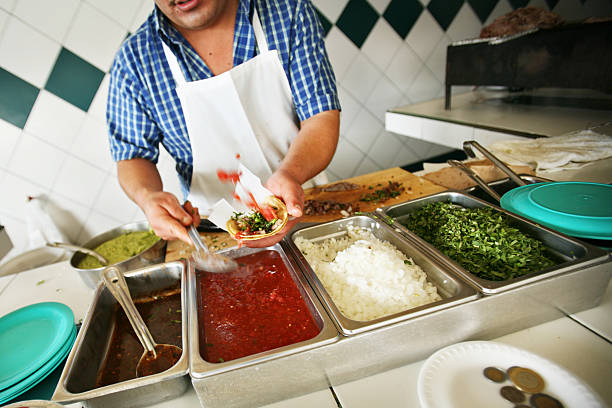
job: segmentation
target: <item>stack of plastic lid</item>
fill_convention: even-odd
[[[12,312],[0,318],[0,405],[17,397],[36,385],[51,373],[57,366],[63,362],[69,353],[76,338],[77,330],[74,321],[74,316],[70,308],[63,304],[54,302],[45,302],[27,306]]]

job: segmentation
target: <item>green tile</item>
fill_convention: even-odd
[[[324,31],[324,35],[327,36],[332,27],[332,23],[315,7],[315,10],[318,16]]]
[[[363,44],[380,16],[372,6],[365,0],[350,0],[340,16],[336,24],[359,49]]]
[[[39,92],[38,88],[25,81],[5,70],[0,68],[0,101],[0,118],[1,118],[22,129],[24,127]]]
[[[392,0],[387,7],[383,15],[386,20],[399,35],[404,39],[405,39],[424,9],[422,5],[418,0]]]
[[[508,1],[514,10],[515,9],[527,6],[527,5],[529,2],[529,0],[508,0]]]
[[[46,84],[45,89],[81,109],[87,111],[95,95],[104,76],[104,72],[94,66],[66,49],[62,48],[54,67]]]
[[[490,14],[497,4],[499,0],[468,0],[469,4],[482,23],[486,21]]]
[[[432,0],[427,7],[429,11],[444,31],[446,31],[456,16],[464,2],[464,0]]]

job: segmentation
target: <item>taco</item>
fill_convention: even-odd
[[[256,240],[273,235],[280,231],[286,224],[288,217],[287,209],[284,203],[276,197],[270,196],[261,204],[257,210],[253,210],[247,213],[235,212],[233,216],[228,220],[226,225],[229,233],[237,240]]]

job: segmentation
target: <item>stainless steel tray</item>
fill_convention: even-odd
[[[478,297],[478,292],[442,264],[429,257],[415,245],[413,238],[400,235],[382,221],[368,215],[359,215],[300,229],[291,233],[287,242],[302,269],[343,335],[350,335],[388,325],[475,299]],[[421,267],[426,274],[429,282],[435,285],[442,300],[413,308],[369,321],[359,321],[348,318],[340,311],[327,290],[295,243],[298,238],[302,238],[313,241],[321,241],[333,236],[337,236],[345,232],[349,226],[362,228],[368,230],[377,238],[390,243]]]
[[[113,315],[117,302],[103,284],[99,283],[92,302],[64,368],[52,400],[63,403],[68,403],[86,400],[89,407],[137,407],[148,406],[161,401],[174,398],[184,393],[189,385],[188,371],[189,367],[189,354],[187,338],[188,314],[186,282],[186,262],[178,261],[141,268],[125,274],[132,297],[144,296],[158,292],[163,289],[181,287],[182,344],[183,354],[177,363],[167,371],[154,375],[130,380],[94,389],[98,372],[104,360],[110,341],[113,329]]]
[[[597,263],[609,260],[609,254],[601,249],[537,224],[531,221],[484,201],[461,192],[453,191],[447,191],[403,203],[379,209],[378,213],[398,231],[406,236],[418,241],[420,246],[432,257],[440,260],[456,271],[463,277],[474,285],[484,294],[490,294],[497,293],[530,283],[546,279]],[[523,232],[542,241],[553,258],[557,259],[557,264],[551,267],[516,278],[503,281],[494,281],[482,279],[470,273],[433,246],[426,242],[403,226],[401,222],[409,217],[410,213],[427,204],[436,201],[450,202],[467,208],[492,207],[512,218],[519,229]]]
[[[509,178],[505,178],[487,183],[491,188],[501,196],[512,189],[519,186]],[[479,186],[476,185],[463,190],[462,191],[470,195],[488,202],[494,205],[499,205],[499,202],[494,199]],[[532,184],[542,182],[551,182],[552,180],[536,176],[523,174],[519,174],[520,178],[528,184]]]

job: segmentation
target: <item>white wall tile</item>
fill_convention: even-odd
[[[565,19],[571,21],[581,20],[587,17],[585,14],[580,0],[566,0],[562,1],[559,1],[552,11],[558,14]]]
[[[85,0],[85,1],[128,30],[136,14],[139,10],[140,5],[139,1],[131,0],[132,1],[118,0]]]
[[[121,222],[113,218],[106,216],[95,211],[92,211],[88,216],[77,240],[78,243],[83,244],[95,236],[122,225]]]
[[[448,153],[454,150],[455,149],[450,148],[447,146],[440,145],[438,144],[432,143],[429,151],[427,155],[427,156],[422,157],[422,159],[426,159],[435,157],[444,154]]]
[[[86,207],[90,208],[98,197],[102,184],[107,174],[101,170],[75,157],[69,156],[66,159],[57,177],[56,182],[53,187],[53,191]]]
[[[370,173],[382,170],[384,169],[379,166],[373,161],[367,157],[364,157],[364,158],[357,168],[354,174],[356,176]]]
[[[329,19],[332,23],[337,21],[349,0],[313,0],[312,2],[315,7]]]
[[[382,15],[385,11],[391,1],[392,0],[368,0],[368,1],[374,8],[378,13]]]
[[[101,121],[106,122],[106,109],[110,78],[110,74],[106,74],[103,79],[89,107],[88,114],[94,116]]]
[[[415,154],[418,158],[424,159],[430,157],[430,152],[434,144],[426,141],[410,137],[402,137],[403,144],[409,147]]]
[[[376,164],[382,168],[386,168],[391,167],[395,158],[403,147],[403,143],[399,140],[397,136],[383,130],[382,130],[368,153],[368,157],[373,160]]]
[[[12,12],[14,9],[17,2],[17,0],[0,0],[0,9],[2,9],[8,12]]]
[[[119,220],[124,223],[127,223],[131,221],[138,209],[135,203],[132,202],[120,187],[118,180],[113,174],[107,176],[104,182],[99,196],[94,205],[93,209],[98,212],[106,216]]]
[[[87,116],[80,129],[70,150],[71,155],[81,158],[84,161],[108,173],[112,173],[112,170],[115,166],[111,156],[109,148],[107,128],[105,123],[100,121],[92,116]]]
[[[382,123],[384,123],[386,110],[398,106],[403,96],[399,89],[385,76],[383,76],[369,97],[365,102],[366,106],[370,112],[374,114],[377,119]]]
[[[21,0],[17,2],[14,14],[30,25],[59,43],[61,43],[66,34],[77,9],[79,4],[79,0],[57,0],[53,1],[43,0]]]
[[[80,129],[85,117],[85,113],[73,105],[51,93],[44,90],[41,90],[29,116],[24,130],[41,139],[65,151],[69,151],[76,136]]]
[[[54,41],[22,22],[17,17],[12,17],[6,22],[2,38],[0,38],[0,66],[6,70],[40,88],[44,86],[59,53],[60,49],[60,44]]]
[[[347,133],[344,137],[363,152],[368,152],[378,134],[383,129],[383,124],[376,119],[373,115],[364,108],[363,108],[353,122]]]
[[[408,92],[409,97],[416,103],[434,99],[442,87],[442,83],[438,81],[431,71],[426,66],[425,65],[413,83]]]
[[[129,29],[130,33],[136,32],[139,27],[144,23],[152,11],[155,4],[149,0],[141,0],[140,5],[131,23],[130,24]]]
[[[65,152],[25,132],[23,132],[8,165],[8,169],[11,173],[19,175],[39,185],[47,187],[51,187],[57,176],[60,168],[66,156]]]
[[[0,169],[7,169],[9,161],[18,142],[21,134],[21,129],[20,129],[12,124],[1,119],[0,120],[0,146],[3,146],[0,150]]]
[[[405,40],[419,57],[424,61],[428,58],[434,48],[438,43],[444,33],[437,22],[431,15],[427,9],[424,9],[420,16],[408,35]]]
[[[18,219],[13,217],[9,214],[5,214],[0,211],[0,223],[4,226],[9,237],[12,243],[13,247],[1,261],[0,259],[0,266],[7,262],[15,256],[25,251],[28,245],[27,226],[24,220]]]
[[[127,33],[127,29],[123,28],[117,23],[87,3],[82,3],[74,19],[73,24],[68,33],[64,45],[68,49],[105,72],[109,70],[115,54]]]
[[[465,2],[452,22],[446,31],[446,35],[450,38],[452,42],[468,39],[476,38],[479,36],[481,25],[480,20],[471,7],[468,2]]]
[[[328,34],[325,40],[326,47],[329,57],[332,66],[338,83],[341,82],[345,74],[359,53],[359,49],[355,45],[341,30],[334,26]]]
[[[357,100],[361,101],[365,101],[369,96],[382,76],[382,74],[370,60],[362,54],[359,54],[352,63],[343,79],[339,82],[354,95]]]
[[[406,165],[416,163],[422,160],[416,155],[408,146],[404,145],[394,159],[391,166],[396,166],[400,167]]]
[[[0,39],[3,34],[4,28],[9,18],[9,14],[5,11],[1,9],[0,10]]]
[[[346,178],[351,177],[359,164],[365,156],[362,152],[343,137],[341,137],[338,144],[334,157],[329,165],[329,169],[335,174],[341,178]]]
[[[2,198],[0,201],[0,211],[25,222],[26,218],[25,205],[28,196],[39,196],[48,193],[49,188],[39,184],[36,184],[22,177],[7,172],[2,182],[2,189],[11,193],[9,194],[3,193]]]
[[[340,85],[338,85],[339,100],[341,105],[340,120],[340,134],[344,135],[353,122],[363,105],[353,97],[350,92]]]
[[[361,48],[361,52],[365,54],[380,70],[384,71],[388,66],[400,47],[403,45],[403,40],[395,31],[384,18],[379,18],[377,22],[364,43]]]
[[[386,76],[404,93],[406,93],[421,69],[423,62],[411,48],[409,45],[405,44],[400,47],[385,71]]]
[[[53,220],[62,233],[64,233],[70,242],[76,244],[83,244],[78,239],[84,224],[91,212],[89,208],[68,198],[59,195],[55,193],[51,193],[48,197],[48,202],[45,209]]]
[[[445,83],[446,67],[447,46],[451,43],[450,39],[445,35],[443,35],[439,42],[426,62],[426,65],[442,85]]]
[[[588,16],[603,17],[612,15],[612,2],[604,0],[600,1],[595,1],[591,0],[585,2],[584,6],[584,14]]]
[[[509,12],[513,10],[512,6],[508,2],[508,0],[499,0],[499,1],[494,8],[489,16],[485,22],[484,26],[491,24],[496,18],[504,15]]]

